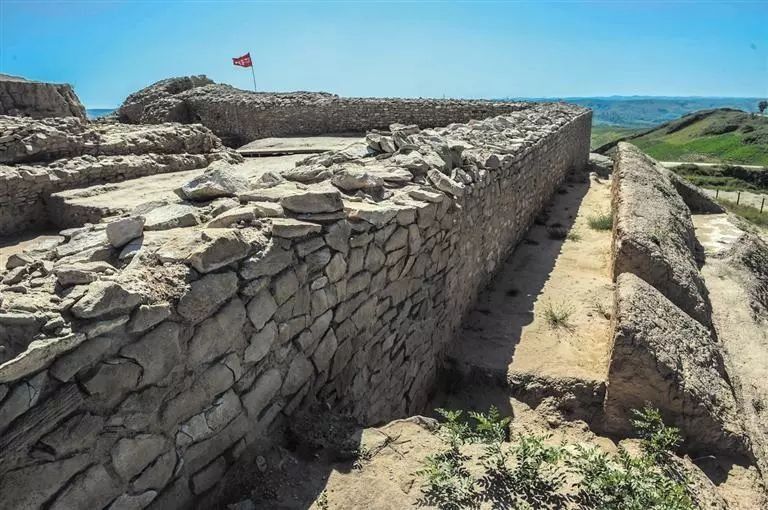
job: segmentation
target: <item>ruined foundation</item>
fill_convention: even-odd
[[[179,190],[185,203],[151,206],[111,222],[63,232],[60,244],[51,249],[15,258],[4,280],[0,335],[5,351],[0,370],[0,508],[186,508],[216,485],[228,467],[255,439],[277,435],[290,417],[318,405],[349,414],[365,425],[422,412],[449,344],[468,307],[569,171],[583,169],[587,163],[591,112],[570,105],[530,105],[514,114],[431,130],[395,125],[389,134],[369,136],[368,143],[311,158],[283,176],[265,175],[256,183],[242,183],[222,163]],[[200,224],[184,225],[174,216],[154,234],[143,227],[155,206],[172,216],[181,206],[197,208]]]

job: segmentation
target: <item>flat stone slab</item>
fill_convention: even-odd
[[[305,137],[267,138],[255,140],[237,149],[240,154],[247,157],[268,156],[295,154],[310,154],[342,149],[355,142],[362,140],[364,136],[357,134],[336,135]]]

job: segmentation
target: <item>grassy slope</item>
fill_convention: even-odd
[[[608,143],[627,136],[630,136],[644,130],[645,129],[620,127],[608,125],[593,125],[591,135],[591,148],[594,149]]]
[[[665,125],[630,141],[655,158],[662,161],[680,161],[758,165],[768,165],[768,117],[757,116],[734,110],[715,110],[710,112],[695,114],[700,117],[691,122],[689,116]]]

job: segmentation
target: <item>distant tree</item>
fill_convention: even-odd
[[[758,107],[759,110],[762,115],[768,107],[768,101],[764,100],[763,100],[759,102]]]

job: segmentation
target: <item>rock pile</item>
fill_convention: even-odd
[[[30,81],[23,78],[0,74],[0,115],[22,116],[36,118],[73,116],[83,119],[87,118],[85,109],[69,84],[58,84]]]
[[[37,120],[19,117],[0,116],[0,235],[9,235],[47,224],[49,219],[44,201],[52,192],[100,183],[113,182],[151,174],[202,168],[216,160],[243,161],[240,156],[224,147],[218,138],[207,129],[198,125],[165,124],[146,126],[135,126],[120,124],[94,124],[75,117],[51,118]]]
[[[224,164],[216,163],[202,176],[178,190],[187,200],[171,204],[149,203],[114,221],[64,231],[48,245],[13,258],[3,278],[0,329],[5,353],[0,368],[0,490],[7,506],[23,508],[117,507],[184,508],[203,499],[248,444],[318,402],[369,423],[421,409],[447,344],[467,307],[569,171],[585,167],[589,141],[590,112],[574,106],[539,105],[513,115],[431,130],[399,125],[370,136],[364,145],[307,159],[285,175],[265,175],[243,187]]]

